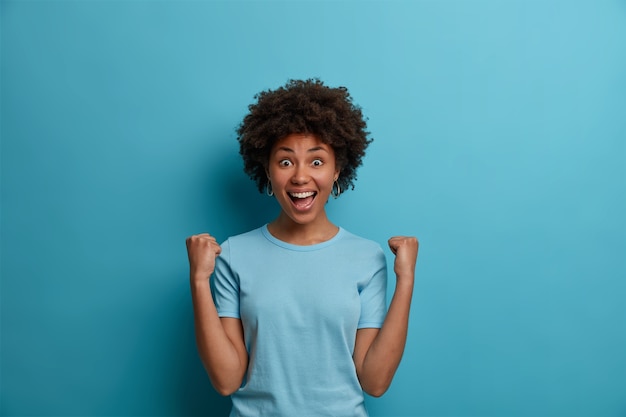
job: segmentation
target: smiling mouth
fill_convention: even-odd
[[[303,210],[310,208],[317,194],[316,192],[311,191],[307,192],[289,192],[288,195],[296,209]]]
[[[291,199],[293,200],[300,199],[304,199],[315,195],[316,193],[312,191],[308,192],[301,192],[295,193],[297,192],[292,192],[288,193]]]

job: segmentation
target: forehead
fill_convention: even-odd
[[[317,151],[325,151],[333,154],[333,150],[331,146],[323,142],[317,135],[306,133],[292,133],[276,141],[272,148],[272,153],[275,153],[279,151],[302,153]]]

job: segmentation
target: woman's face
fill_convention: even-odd
[[[334,149],[320,140],[314,134],[298,134],[289,135],[277,141],[271,150],[268,166],[268,174],[273,192],[281,207],[284,214],[295,223],[302,225],[313,225],[317,222],[326,222],[325,204],[332,190],[333,184],[338,177],[339,171],[336,165]]]

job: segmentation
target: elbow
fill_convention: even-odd
[[[231,374],[227,375],[217,375],[212,372],[208,372],[211,383],[215,391],[220,395],[225,397],[231,395],[235,392],[240,388],[243,381],[243,377],[239,378],[235,377]]]
[[[385,394],[390,386],[393,379],[394,373],[393,371],[386,370],[369,370],[367,373],[362,367],[357,374],[362,390],[367,394],[373,397],[380,397]]]
[[[369,395],[377,398],[382,396],[387,390],[389,386],[381,384],[371,387],[364,388],[364,392],[365,392]]]
[[[218,386],[214,386],[215,389],[219,395],[226,397],[231,395],[238,389],[233,389],[230,387]]]
[[[386,393],[391,383],[391,379],[387,378],[377,378],[376,380],[367,382],[363,381],[361,383],[363,391],[369,395],[373,397],[380,397]]]
[[[235,392],[241,387],[232,383],[228,383],[224,382],[221,383],[216,381],[212,381],[212,384],[216,392],[220,395],[225,397],[231,395]]]
[[[215,369],[219,367],[211,367],[207,362],[203,361],[204,366],[212,386],[218,394],[225,397],[233,394],[242,386],[244,378],[244,371],[240,370],[226,369]]]

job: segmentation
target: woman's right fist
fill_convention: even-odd
[[[221,248],[214,237],[206,233],[191,236],[186,239],[186,243],[190,267],[190,277],[193,279],[208,279],[214,271],[215,265],[215,259],[221,252]]]

